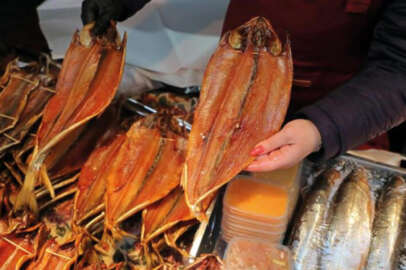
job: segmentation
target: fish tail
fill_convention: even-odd
[[[34,193],[30,189],[25,186],[23,186],[17,197],[16,202],[14,206],[14,212],[27,208],[32,211],[35,215],[38,215],[39,210],[38,208],[38,204],[35,197]]]
[[[55,191],[52,184],[47,172],[46,166],[45,164],[41,166],[40,173],[41,181],[48,190],[50,193],[51,198],[54,199],[55,197]]]

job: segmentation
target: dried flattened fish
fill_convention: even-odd
[[[29,264],[25,269],[28,270],[34,270],[38,269],[47,270],[69,270],[75,263],[77,258],[75,256],[75,248],[73,244],[70,244],[63,246],[58,245],[53,239],[49,239],[43,246],[41,250],[37,259]]]
[[[186,146],[186,139],[182,136],[168,129],[164,130],[160,127],[161,121],[167,123],[168,119],[156,118],[154,115],[140,120],[135,123],[126,134],[126,139],[116,156],[111,165],[107,175],[107,191],[105,200],[106,214],[106,227],[110,229],[116,228],[119,223],[170,193],[180,182]]]
[[[17,234],[5,235],[0,236],[0,270],[21,269],[25,262],[35,257],[39,251],[41,245],[45,236],[44,231],[41,227],[38,232],[33,232],[21,234]]]
[[[27,72],[15,66],[13,70],[9,76],[9,80],[7,84],[0,94],[0,134],[14,127],[18,120],[25,107],[30,93],[39,86],[39,80],[36,73],[32,72]]]
[[[372,227],[374,216],[374,203],[368,181],[369,177],[369,173],[364,167],[359,167],[353,171],[340,187],[337,193],[334,207],[328,220],[329,225],[324,248],[321,257],[321,269],[331,270],[336,269],[363,269],[365,266],[372,236]]]
[[[192,221],[182,222],[173,227],[169,229],[164,233],[164,237],[165,241],[168,246],[173,248],[179,252],[184,258],[188,258],[189,254],[188,250],[183,249],[183,247],[179,246],[177,243],[181,236],[185,234],[196,222],[195,220],[190,220]]]
[[[282,48],[281,42],[269,22],[261,17],[256,17],[240,27],[224,35],[216,51],[209,61],[203,80],[200,100],[195,112],[192,130],[189,138],[185,169],[182,178],[182,184],[185,190],[187,203],[198,218],[202,218],[201,202],[212,193],[230,180],[254,160],[250,153],[256,144],[278,131],[281,126],[285,116],[289,102],[293,68],[289,42]]]
[[[40,82],[39,86],[32,90],[28,97],[28,100],[20,116],[16,125],[10,130],[0,134],[0,156],[7,149],[15,145],[20,143],[29,132],[31,128],[38,120],[41,116],[44,108],[49,99],[54,95],[55,91],[51,89],[52,85],[48,85],[51,80],[43,78]]]
[[[106,190],[106,173],[112,161],[116,156],[121,146],[125,140],[126,134],[117,134],[117,135],[106,139],[101,142],[92,153],[82,169],[79,181],[77,187],[78,191],[75,197],[75,207],[73,221],[75,225],[79,225],[84,219],[96,214],[104,209],[104,197]]]
[[[373,269],[378,269],[382,270],[387,269],[394,269],[397,252],[397,248],[398,238],[400,235],[404,219],[406,202],[406,187],[404,179],[399,176],[394,177],[382,195],[380,200],[378,203],[378,207],[373,226],[373,236],[369,253],[366,270]]]
[[[83,125],[91,119],[102,113],[112,100],[120,82],[125,58],[126,36],[121,43],[113,26],[103,38],[83,38],[90,36],[90,26],[85,26],[80,34],[76,32],[66,54],[56,87],[57,93],[47,104],[37,136],[33,156],[29,165],[23,187],[17,199],[15,210],[22,210],[28,208],[36,214],[38,213],[38,205],[32,192],[42,170],[46,172],[42,167],[45,159],[51,149],[72,132]],[[48,184],[50,190],[53,188]]]
[[[73,173],[80,170],[89,157],[96,145],[100,142],[99,138],[108,137],[117,131],[117,113],[115,108],[109,108],[99,117],[89,122],[89,123],[82,128],[77,129],[82,131],[77,134],[72,133],[73,137],[68,136],[56,146],[48,156],[45,162],[49,174],[51,178],[59,178]]]
[[[160,201],[150,206],[143,211],[143,223],[142,227],[141,240],[146,243],[155,237],[171,228],[180,222],[192,220],[194,218],[192,213],[188,207],[185,200],[185,196],[183,190],[179,187],[174,190],[166,197]]]

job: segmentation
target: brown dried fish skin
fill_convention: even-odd
[[[293,69],[289,41],[283,50],[277,35],[268,21],[261,17],[256,17],[238,28],[224,35],[216,51],[211,58],[206,69],[202,85],[200,100],[195,112],[193,124],[188,144],[186,163],[182,178],[182,185],[185,190],[187,203],[194,213],[200,219],[204,219],[203,200],[229,181],[252,161],[253,157],[249,154],[257,143],[275,133],[281,126],[289,103]]]
[[[160,128],[161,122],[167,123],[166,120],[159,117],[152,116],[140,120],[135,123],[126,134],[126,140],[122,145],[106,174],[107,184],[107,191],[105,199],[106,213],[106,227],[110,229],[116,228],[121,222],[153,203],[163,198],[179,185],[184,161],[186,142],[185,138],[169,130],[164,131]]]
[[[374,216],[374,203],[368,181],[370,176],[368,171],[362,167],[357,167],[349,176],[340,187],[337,193],[333,210],[328,220],[329,225],[325,243],[321,257],[321,269],[330,270],[355,269],[361,269],[365,266],[372,236],[372,227]]]
[[[405,216],[406,196],[406,187],[404,179],[398,175],[392,179],[389,185],[381,196],[373,226],[373,235],[367,263],[366,270],[375,269],[380,270],[393,269],[396,257],[398,238],[399,237]]]
[[[27,74],[21,71],[22,72],[16,72],[10,75],[10,79],[7,85],[0,94],[0,120],[0,134],[14,127],[18,121],[20,116],[23,111],[28,99],[29,94],[38,87],[39,81],[35,74]]]
[[[29,210],[38,215],[38,205],[33,190],[40,177],[40,171],[44,176],[47,172],[44,166],[44,161],[51,149],[72,132],[103,112],[113,99],[121,79],[124,65],[126,42],[126,34],[121,43],[116,39],[119,35],[114,36],[112,40],[107,37],[99,38],[94,37],[89,47],[82,45],[78,32],[76,33],[66,54],[56,87],[57,93],[48,103],[45,109],[41,124],[38,131],[33,156],[28,167],[23,186],[17,198],[14,211]],[[46,177],[41,177],[44,183],[49,189],[51,194],[53,194],[52,186]],[[116,33],[114,25],[106,33]],[[85,27],[83,31],[91,31]]]

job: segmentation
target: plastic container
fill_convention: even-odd
[[[236,219],[239,221],[246,221],[251,222],[255,224],[261,225],[265,224],[271,227],[274,226],[279,226],[282,224],[286,224],[288,220],[287,217],[279,218],[281,219],[269,218],[258,218],[257,216],[251,215],[247,215],[241,212],[239,212],[231,208],[224,204],[223,208],[223,212],[226,215]]]
[[[271,243],[276,243],[274,244],[280,243],[284,235],[284,232],[278,233],[262,233],[251,231],[242,231],[238,229],[225,226],[227,227],[222,227],[222,233],[224,237],[224,240],[228,241],[229,240],[233,237],[249,237],[255,239],[262,240],[266,240],[270,242]]]
[[[299,192],[302,184],[301,181],[301,173],[303,166],[302,162],[301,163],[293,167],[286,169],[282,169],[269,172],[256,172],[252,173],[252,176],[257,179],[261,179],[266,181],[272,184],[277,185],[287,190],[289,194],[288,211],[288,218],[290,219],[295,209],[296,204],[299,196]]]
[[[245,232],[235,231],[231,229],[225,229],[227,230],[222,230],[221,234],[224,241],[228,243],[233,238],[238,237],[254,239],[263,241],[265,240],[270,243],[275,244],[280,244],[284,236],[284,234],[266,235],[262,234],[258,234],[251,232]]]
[[[248,218],[264,222],[274,222],[281,223],[278,221],[287,219],[288,199],[288,193],[285,189],[267,182],[252,178],[243,176],[237,176],[228,186],[224,198],[224,207],[237,215]]]
[[[276,231],[285,230],[286,226],[286,223],[278,224],[280,225],[274,224],[259,223],[251,220],[243,220],[238,217],[231,216],[225,213],[223,213],[223,222],[225,222],[233,224],[240,226],[247,227],[255,229],[260,229],[265,230]]]
[[[238,176],[234,180],[227,188],[224,198],[223,205],[223,216],[221,225],[223,234],[226,241],[236,236],[243,237],[247,236],[259,239],[266,239],[271,242],[279,243],[284,235],[287,225],[287,207],[288,195],[285,190],[275,185],[270,184],[266,182],[254,179],[252,177]]]
[[[252,226],[249,224],[245,224],[237,223],[230,221],[226,216],[224,219],[223,217],[222,225],[230,227],[241,230],[242,231],[250,231],[259,233],[274,234],[281,233],[285,232],[285,226],[274,227],[272,228],[256,226]]]
[[[226,250],[224,258],[224,270],[245,270],[249,269],[264,270],[292,270],[292,260],[290,251],[287,247],[277,244],[270,244],[269,242],[247,238],[237,238],[230,239],[229,243]]]

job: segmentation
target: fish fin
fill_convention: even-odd
[[[16,212],[25,208],[27,208],[31,210],[35,215],[37,215],[39,211],[38,205],[34,194],[30,189],[25,186],[23,186],[16,199],[16,202],[14,207],[14,211]]]
[[[33,214],[37,216],[39,211],[38,205],[36,199],[36,198],[33,192],[34,186],[39,173],[35,168],[30,167],[26,175],[23,186],[17,196],[15,205],[14,206],[14,212],[16,212],[25,208],[26,208],[30,209],[33,213]]]
[[[50,193],[51,198],[54,199],[55,197],[55,191],[53,187],[50,179],[47,172],[46,166],[45,164],[41,166],[40,173],[41,181],[48,190]]]

